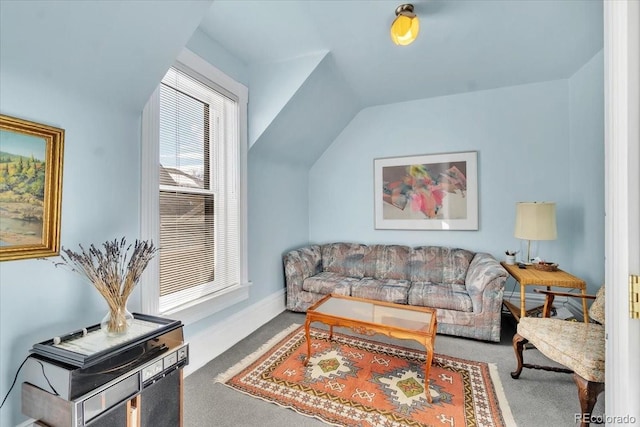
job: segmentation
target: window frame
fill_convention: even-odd
[[[153,257],[141,279],[141,306],[144,313],[165,316],[180,320],[185,324],[193,323],[241,301],[248,299],[250,283],[248,279],[247,209],[247,111],[248,91],[247,87],[236,81],[188,49],[183,49],[173,66],[197,79],[204,79],[205,84],[211,83],[214,89],[238,99],[238,127],[240,191],[239,199],[240,221],[239,227],[240,243],[240,267],[241,283],[201,297],[173,309],[163,312],[159,311],[160,292],[159,287],[159,256]],[[159,242],[159,140],[159,84],[143,110],[142,117],[141,182],[141,195],[140,224],[141,238]]]

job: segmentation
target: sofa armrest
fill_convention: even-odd
[[[508,273],[493,256],[487,253],[476,253],[468,268],[465,282],[467,291],[472,301],[474,312],[480,312],[484,310],[494,310],[497,303],[498,310],[502,303],[502,297],[504,289],[504,285],[508,277]],[[488,303],[492,307],[487,307]]]
[[[290,251],[283,256],[283,260],[287,295],[287,308],[293,310],[303,291],[302,286],[305,279],[321,272],[322,268],[321,247],[318,245],[313,245]]]

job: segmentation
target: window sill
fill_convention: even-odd
[[[179,320],[185,325],[192,324],[231,306],[249,298],[249,289],[253,283],[249,282],[244,284],[234,286],[222,290],[212,295],[209,295],[184,305],[172,309],[160,314],[172,319]]]

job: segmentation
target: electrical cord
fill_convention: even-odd
[[[0,405],[0,409],[3,407],[7,399],[14,387],[16,383],[19,374],[24,365],[29,358],[28,355],[22,362],[17,370],[12,383],[9,389],[3,399]],[[44,378],[55,395],[59,397],[59,393],[55,389],[48,378],[45,372],[44,366],[40,360],[35,360],[40,364]]]
[[[40,364],[43,375],[49,386],[53,392],[56,396],[59,396],[59,394],[55,389],[48,378],[45,372],[43,363],[41,361],[37,360],[36,361]]]
[[[515,291],[515,288],[517,283],[514,279],[513,284],[513,286],[510,293],[508,298],[509,298],[510,301],[511,299],[512,298]]]
[[[27,356],[20,365],[15,375],[12,383],[8,391],[3,399],[1,404],[0,405],[0,409],[2,408],[10,393],[15,385],[16,382],[20,371],[26,362],[29,356]]]

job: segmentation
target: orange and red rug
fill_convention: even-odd
[[[244,393],[294,410],[304,415],[317,418],[329,424],[344,426],[382,426],[386,427],[405,426],[515,426],[493,365],[435,354],[430,372],[429,392],[433,403],[426,402],[424,386],[424,351],[407,348],[350,335],[335,333],[330,341],[326,331],[311,328],[312,341],[311,362],[308,367],[304,365],[307,349],[303,326],[295,325],[273,339],[259,350],[220,376],[216,380]]]

